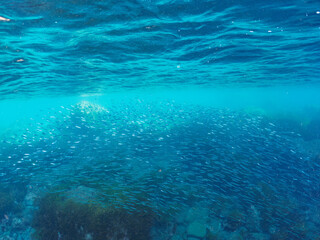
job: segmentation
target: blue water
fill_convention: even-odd
[[[319,239],[320,233],[320,3],[312,0],[276,1],[247,1],[139,0],[132,1],[82,0],[14,0],[0,2],[0,240],[229,240],[282,240]]]

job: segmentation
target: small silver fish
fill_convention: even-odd
[[[0,21],[7,21],[7,22],[11,20],[7,18],[5,18],[0,16]]]

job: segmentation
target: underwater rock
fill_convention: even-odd
[[[11,226],[12,224],[12,229],[17,230],[21,230],[25,228],[25,224],[23,220],[19,218],[15,217],[12,219],[12,221]]]
[[[205,223],[208,217],[209,213],[209,212],[208,208],[198,207],[193,207],[195,208],[190,208],[190,210],[188,212],[186,219],[187,222],[192,222],[196,220],[198,222]]]
[[[213,218],[215,219],[210,219],[210,223],[207,225],[208,229],[210,232],[210,233],[215,234],[219,232],[220,230],[221,232],[221,221],[220,223],[219,219]]]
[[[188,237],[187,240],[199,240],[199,238],[192,237]]]
[[[187,235],[187,227],[184,225],[177,225],[175,233],[175,235],[181,236],[180,237],[185,239]]]
[[[179,235],[175,235],[170,239],[173,240],[183,240],[185,239],[181,236]]]
[[[259,232],[261,228],[260,219],[260,213],[257,208],[253,205],[252,204],[248,210],[248,213],[246,217],[246,228],[251,232]]]
[[[30,192],[25,196],[24,201],[25,202],[23,202],[25,206],[33,206],[34,202],[37,198],[37,196],[34,192]]]
[[[208,230],[206,236],[205,240],[227,240],[231,239],[230,237],[231,233],[229,232],[224,231],[220,231],[215,233],[210,231],[211,230]]]
[[[185,224],[187,220],[188,212],[189,211],[182,211],[175,217],[175,221],[179,224]]]
[[[196,221],[189,224],[187,231],[188,237],[189,240],[191,238],[189,237],[194,237],[202,239],[203,238],[206,236],[206,226],[202,223]]]
[[[233,232],[231,233],[230,234],[230,235],[228,239],[237,240],[244,240],[244,239],[241,234],[240,232]]]
[[[226,220],[223,225],[224,230],[231,232],[233,232],[240,228],[240,227],[244,225],[244,220],[245,214],[244,216],[243,212],[238,209],[234,208],[236,209],[230,209],[230,210],[227,215],[225,220]]]
[[[85,235],[85,240],[93,240],[93,238],[92,234],[88,233]]]
[[[29,217],[26,214],[26,209],[31,209],[32,207],[26,206],[24,200],[26,193],[25,188],[20,186],[11,185],[9,188],[1,188],[0,193],[0,213],[1,211],[0,220],[0,239],[3,240],[7,239],[18,240],[31,240],[30,234],[31,230],[27,219],[32,217],[33,213],[34,212],[30,212]]]
[[[3,236],[2,240],[14,240],[14,238],[9,236]]]
[[[34,235],[34,239],[47,240],[55,240],[61,237],[61,239],[76,240],[80,239],[97,240],[111,239],[118,240],[130,239],[131,240],[150,240],[150,232],[154,218],[152,210],[138,206],[133,206],[134,210],[130,212],[119,206],[106,206],[74,201],[69,197],[56,193],[49,193],[40,200],[39,209],[34,218],[33,225],[36,231]]]
[[[5,192],[0,192],[0,218],[4,217],[4,215],[13,210],[14,206],[14,202],[12,196],[9,194]]]
[[[251,233],[250,235],[250,239],[253,240],[269,240],[270,238],[270,236],[266,234],[262,233]]]

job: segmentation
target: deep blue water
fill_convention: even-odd
[[[137,0],[133,1],[81,0],[14,0],[0,2],[0,240],[234,240],[311,240],[320,239],[320,5],[317,1],[300,0],[284,1],[201,1]]]

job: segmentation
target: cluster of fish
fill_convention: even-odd
[[[137,203],[151,207],[160,213],[164,212],[177,211],[181,208],[189,206],[196,202],[202,202],[214,210],[223,208],[227,200],[233,202],[238,208],[250,210],[250,206],[260,212],[265,212],[264,218],[283,220],[286,216],[280,209],[287,208],[289,202],[294,206],[292,211],[311,205],[318,199],[320,182],[319,177],[320,166],[297,150],[294,140],[296,136],[292,133],[283,133],[271,122],[262,117],[245,113],[206,107],[180,105],[173,102],[165,102],[156,103],[139,100],[107,107],[87,102],[83,102],[69,107],[62,106],[46,115],[41,116],[41,121],[32,123],[20,133],[16,132],[9,137],[4,138],[0,144],[0,183],[8,185],[19,182],[27,185],[58,186],[63,183],[94,188],[101,192],[101,199],[97,197],[96,202],[107,198],[117,200],[116,194],[125,195],[126,201],[119,203],[130,210]],[[267,209],[278,209],[272,212]],[[214,214],[222,214],[218,210]]]

